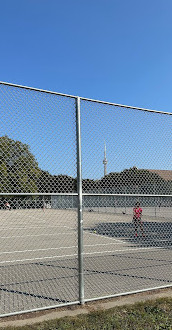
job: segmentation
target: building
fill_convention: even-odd
[[[149,172],[155,173],[161,177],[163,179],[167,181],[172,181],[172,170],[162,170],[148,169]]]

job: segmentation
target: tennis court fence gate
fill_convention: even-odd
[[[1,133],[0,138],[0,219],[1,223],[0,234],[0,317],[76,304],[82,304],[89,301],[168,287],[172,286],[172,163],[172,113],[129,106],[58,93],[4,82],[0,82]]]

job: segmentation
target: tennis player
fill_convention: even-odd
[[[143,229],[142,214],[142,207],[141,209],[140,204],[138,201],[133,209],[133,220],[135,228],[135,237],[139,236],[137,234],[137,233],[138,228],[139,226],[142,233],[143,238],[145,236],[144,233]]]

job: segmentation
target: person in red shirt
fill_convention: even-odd
[[[138,201],[133,209],[133,220],[135,228],[135,237],[137,237],[137,231],[139,226],[142,233],[143,238],[145,236],[144,234],[143,227],[143,223],[141,219],[142,217],[142,207],[141,209],[140,204]]]

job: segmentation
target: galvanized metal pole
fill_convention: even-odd
[[[80,304],[84,304],[84,281],[83,260],[83,224],[82,203],[82,170],[81,149],[81,132],[80,111],[80,97],[76,97],[76,131],[77,151],[77,182],[78,202],[77,204],[78,208],[78,258],[79,278],[79,298]]]

